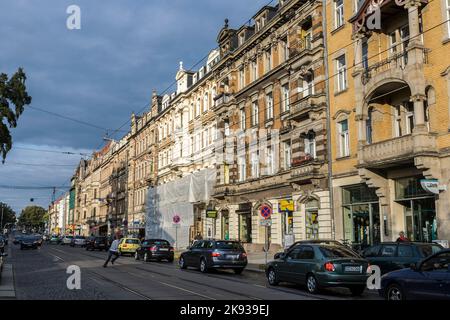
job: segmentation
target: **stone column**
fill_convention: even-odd
[[[423,45],[422,40],[420,36],[419,19],[419,9],[422,3],[418,0],[409,0],[405,5],[405,7],[408,11],[409,28],[410,38],[408,46],[406,49],[408,52],[408,64],[423,63]]]
[[[426,101],[426,96],[421,94],[417,94],[413,96],[411,96],[410,101],[414,103],[414,117],[415,121],[414,126],[414,132],[422,132],[427,131],[427,130],[425,122],[424,103],[425,99]]]
[[[354,65],[355,63],[354,71],[354,75],[355,75],[363,71],[363,63],[362,65],[363,57],[363,53],[362,48],[363,40],[365,36],[364,34],[359,32],[354,35],[353,38],[356,44],[355,45],[355,52]]]

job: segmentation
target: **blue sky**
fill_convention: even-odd
[[[240,27],[270,0],[229,0],[225,1],[207,0],[102,0],[0,0],[0,36],[3,44],[0,55],[0,72],[13,73],[20,65],[28,75],[27,85],[29,93],[33,97],[32,106],[98,125],[104,128],[117,128],[130,118],[131,111],[137,112],[149,103],[152,89],[161,92],[172,84],[181,60],[186,68],[192,66],[216,47],[216,37],[228,17],[231,27]],[[104,131],[59,118],[33,109],[27,109],[19,120],[18,128],[12,130],[15,146],[29,148],[80,153],[90,153],[101,144]],[[0,185],[41,186],[56,186],[67,185],[74,168],[81,156],[31,151],[13,148],[5,165],[0,165]],[[0,200],[9,204],[19,213],[23,207],[30,204],[29,198],[35,198],[35,204],[47,207],[51,198],[51,190],[13,190],[0,188]],[[67,7],[74,4],[81,8],[81,30],[70,30],[66,29]],[[42,164],[57,164],[58,166],[39,166]]]

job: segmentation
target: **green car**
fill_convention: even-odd
[[[355,252],[341,245],[329,244],[304,244],[300,243],[291,247],[287,252],[280,254],[278,259],[270,262],[266,265],[266,275],[270,285],[277,285],[281,282],[287,282],[305,285],[309,293],[316,294],[324,287],[345,287],[349,289],[353,295],[360,295],[364,292],[369,274],[367,272],[369,263]]]

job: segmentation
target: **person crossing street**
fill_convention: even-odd
[[[116,236],[115,236],[113,241],[109,249],[108,257],[103,266],[105,269],[110,260],[112,265],[113,264],[117,259],[119,256],[118,248],[119,244],[120,237]],[[113,258],[111,257],[114,256]]]

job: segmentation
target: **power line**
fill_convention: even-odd
[[[46,190],[50,189],[52,190],[56,188],[59,189],[67,188],[71,188],[71,186],[57,186],[59,187],[51,186],[18,186],[4,185],[0,185],[0,189],[6,189],[25,190]]]
[[[5,161],[5,165],[10,165],[27,166],[46,167],[73,167],[77,165],[78,164],[71,164],[73,165],[65,164],[42,164],[44,163],[37,164],[29,163],[11,162],[7,161],[6,163]],[[0,167],[1,169],[1,165]]]
[[[50,153],[54,153],[72,155],[77,155],[86,156],[90,156],[90,154],[83,153],[79,153],[67,151],[59,151],[53,150],[39,149],[23,147],[18,147],[16,146],[13,148],[17,149],[33,151]]]
[[[114,129],[110,129],[98,126],[94,124],[80,120],[73,118],[60,114],[50,111],[46,110],[36,107],[32,106],[28,106],[28,108],[29,108],[42,112],[58,117],[68,120],[87,126],[98,129],[104,131],[109,132],[107,131],[111,131]]]

